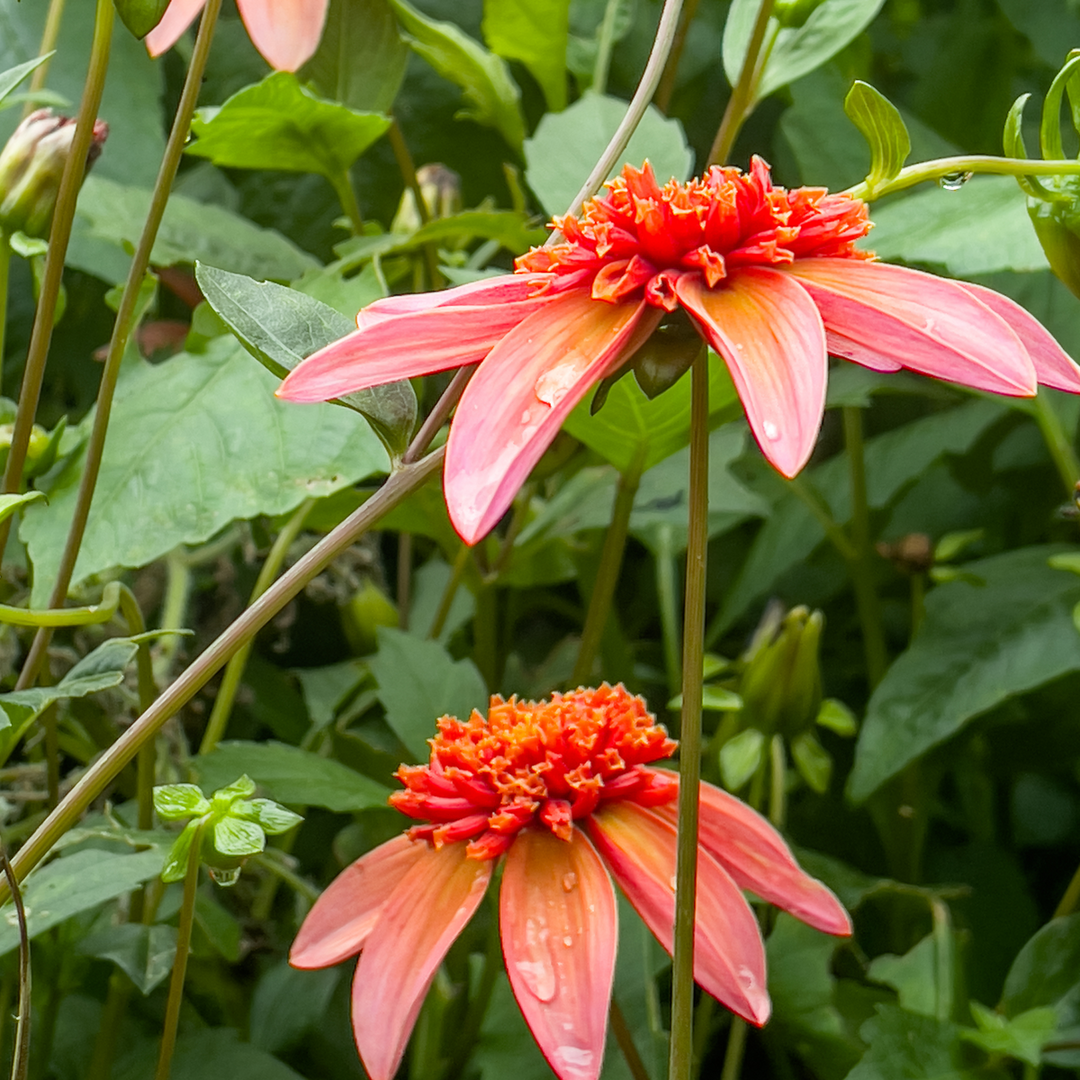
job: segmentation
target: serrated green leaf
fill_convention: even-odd
[[[567,90],[566,54],[569,22],[569,0],[485,0],[482,30],[486,41],[493,52],[509,60],[520,60],[536,79],[543,91],[548,109],[554,113],[566,108]]]
[[[230,857],[243,858],[260,853],[265,848],[265,833],[257,823],[228,815],[213,826],[213,846],[219,854]]]
[[[165,820],[177,820],[207,813],[210,809],[210,804],[199,787],[192,784],[174,784],[154,787],[153,800],[155,812]]]
[[[729,791],[737,792],[748,782],[760,766],[767,738],[760,730],[750,728],[743,731],[724,743],[719,752],[719,768],[724,785]]]
[[[871,150],[871,165],[865,181],[872,192],[881,184],[894,178],[900,171],[911,150],[911,141],[900,113],[892,103],[869,84],[856,80],[845,99],[844,107],[847,114],[866,139]]]

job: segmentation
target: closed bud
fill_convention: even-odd
[[[1051,201],[1028,197],[1028,211],[1040,243],[1053,272],[1070,290],[1075,296],[1080,297],[1080,191],[1071,202]]]
[[[0,154],[0,230],[9,233],[19,231],[31,237],[46,237],[49,229],[64,168],[69,156],[75,131],[75,120],[55,115],[49,109],[41,109],[28,116],[16,129]],[[108,126],[103,120],[96,120],[87,160],[88,169],[99,156],[108,133]]]
[[[461,208],[461,182],[458,174],[441,163],[432,163],[420,167],[416,172],[417,182],[430,220],[454,216]],[[410,233],[421,227],[422,221],[412,188],[406,188],[391,226],[391,231],[397,233]]]

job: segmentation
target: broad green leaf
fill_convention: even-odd
[[[445,714],[466,720],[473,709],[486,710],[488,695],[481,676],[471,659],[454,661],[441,645],[392,628],[380,627],[378,632],[379,650],[369,659],[369,666],[378,684],[378,696],[385,708],[387,723],[417,761],[426,761],[430,755],[427,740],[437,733],[436,721]]]
[[[479,1074],[479,1080],[551,1080],[553,1074],[531,1035],[515,999],[506,976],[500,971],[497,978],[475,1047],[470,1057],[470,1066]]]
[[[386,805],[388,790],[378,783],[338,762],[289,745],[273,741],[262,743],[229,741],[221,743],[212,753],[193,760],[191,766],[202,786],[209,789],[235,775],[238,769],[246,771],[272,799],[283,803],[302,806],[317,806],[337,812],[353,812]]]
[[[881,8],[884,0],[824,0],[801,27],[779,29],[775,20],[771,20],[766,40],[775,33],[774,41],[754,96],[756,102],[824,64],[863,32]],[[726,23],[723,42],[723,62],[726,75],[733,86],[739,77],[761,0],[734,0]]]
[[[176,955],[177,929],[167,925],[146,926],[139,924],[125,923],[95,931],[79,943],[78,950],[82,954],[114,962],[132,981],[145,997],[169,975]]]
[[[185,148],[187,153],[209,159],[219,167],[278,170],[317,173],[335,181],[345,174],[354,161],[388,129],[389,119],[379,114],[359,111],[318,97],[302,86],[294,74],[276,71],[259,84],[241,90],[218,108],[199,110],[191,125],[196,141]]]
[[[893,664],[871,697],[857,744],[855,762],[848,786],[851,799],[862,801],[911,762],[956,733],[971,720],[1004,701],[1080,667],[1080,640],[1072,624],[1072,608],[1080,599],[1080,584],[1075,575],[1049,568],[1046,560],[1060,548],[1035,546],[965,564],[965,571],[978,582],[955,580],[935,588],[927,595],[925,617],[912,644]]]
[[[385,113],[390,110],[404,77],[409,51],[399,34],[397,20],[387,0],[330,0],[326,21],[318,50],[302,69],[301,76],[320,95],[355,110]]]
[[[877,1015],[862,1026],[859,1034],[869,1046],[863,1058],[848,1075],[847,1080],[973,1080],[975,1075],[961,1068],[957,1025],[908,1012],[892,1005],[877,1005]]]
[[[31,939],[74,915],[94,908],[135,888],[158,874],[162,865],[162,852],[152,849],[144,852],[118,854],[99,850],[83,850],[60,858],[33,872],[23,885],[23,896],[29,935]],[[18,947],[19,935],[13,907],[8,905],[0,919],[0,957]]]
[[[270,282],[257,282],[245,276],[198,264],[196,268],[196,278],[208,303],[245,347],[277,377],[282,378],[302,360],[324,346],[353,332],[356,325],[330,307],[298,291]],[[363,414],[373,425],[392,453],[401,454],[406,447],[416,421],[417,401],[411,384],[407,380],[344,396],[339,402]]]
[[[953,192],[934,186],[871,210],[875,227],[865,243],[883,259],[941,267],[955,277],[966,277],[1006,270],[1029,272],[1047,269],[1047,262],[1026,211],[1026,197],[1011,177],[977,177]]]
[[[1080,12],[1070,0],[1042,0],[1038,3],[1031,3],[1027,0],[997,0],[998,6],[1017,30],[1026,36],[1044,64],[1051,69],[1057,69],[1064,60],[1066,47],[1080,41]]]
[[[557,112],[566,107],[567,91],[566,55],[568,36],[570,0],[484,0],[483,33],[489,48],[495,53],[509,60],[520,60],[540,84],[550,111]]]
[[[1080,914],[1075,913],[1048,921],[1019,951],[1006,977],[1001,999],[1001,1009],[1007,1017],[1014,1018],[1032,1009],[1057,1005],[1069,995],[1071,999],[1080,983]]]
[[[871,162],[866,181],[871,190],[897,175],[911,151],[911,141],[899,111],[892,103],[869,84],[856,79],[844,102],[845,112],[866,139],[871,151]]]
[[[310,1030],[319,1028],[325,1019],[331,996],[341,976],[341,969],[297,970],[282,961],[261,975],[252,994],[249,1024],[251,1044],[272,1054],[288,1049]]]
[[[525,141],[526,181],[549,215],[564,214],[626,114],[627,104],[617,98],[589,93],[560,113],[546,113],[537,126],[533,136]],[[620,162],[613,168],[611,176],[617,175],[625,163],[639,168],[648,158],[659,182],[663,183],[673,177],[681,181],[688,178],[693,168],[693,155],[679,121],[665,116],[650,105],[633,134]]]
[[[302,1075],[265,1050],[241,1040],[239,1032],[231,1028],[206,1026],[187,1034],[181,1034],[177,1040],[170,1068],[170,1080],[209,1080],[219,1078],[231,1080],[304,1080]],[[130,1052],[119,1058],[112,1072],[112,1080],[142,1080],[153,1075],[158,1051],[156,1042],[146,1041]]]
[[[51,52],[21,64],[16,65],[0,73],[0,103],[29,75],[44,62],[55,54]]]
[[[232,339],[222,337],[209,343],[206,353],[182,354],[155,366],[140,364],[122,377],[116,395],[92,512],[74,574],[75,582],[114,565],[142,567],[180,544],[202,543],[233,520],[287,513],[308,498],[324,496],[386,469],[386,455],[372,431],[349,412],[324,405],[297,406],[273,397],[274,381]],[[57,567],[74,507],[82,453],[54,478],[49,505],[28,507],[20,531],[35,568],[33,604],[43,606]]]
[[[452,23],[430,19],[403,0],[390,0],[404,30],[410,47],[441,75],[462,88],[468,106],[458,115],[497,129],[513,149],[520,152],[525,133],[525,124],[521,109],[519,90],[502,58],[488,51]]]

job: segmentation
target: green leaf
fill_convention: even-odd
[[[719,766],[724,785],[729,791],[735,792],[741,789],[750,779],[760,766],[767,736],[757,729],[750,728],[741,732],[723,744],[719,752]]]
[[[230,338],[212,340],[203,354],[180,354],[163,363],[129,368],[118,387],[91,516],[74,574],[75,582],[115,565],[142,567],[180,544],[202,543],[234,520],[289,512],[307,498],[324,496],[386,469],[386,455],[371,430],[346,411],[323,405],[296,406],[273,397],[274,381]],[[20,531],[34,565],[34,605],[43,604],[57,567],[73,511],[82,460],[80,452],[55,479],[48,507],[28,507]]]
[[[812,791],[820,795],[824,794],[829,788],[833,765],[832,757],[821,745],[812,732],[808,731],[797,735],[790,743],[791,754],[798,771]]]
[[[1057,1010],[1053,1008],[1038,1008],[1029,1010],[1009,1019],[973,1000],[969,1005],[979,1030],[975,1031],[965,1029],[960,1032],[962,1038],[979,1046],[990,1054],[1002,1054],[1022,1061],[1032,1066],[1038,1066],[1042,1059],[1042,1048],[1050,1039],[1057,1027]]]
[[[330,1004],[330,998],[340,979],[341,970],[337,968],[318,970],[296,970],[283,961],[261,974],[252,995],[249,1025],[251,1044],[268,1052],[275,1053],[292,1048],[308,1031],[320,1029]]]
[[[974,1075],[961,1069],[958,1063],[958,1028],[951,1023],[917,1015],[891,1005],[877,1005],[875,1017],[863,1024],[859,1035],[870,1045],[863,1058],[845,1080],[965,1080]]]
[[[78,953],[114,962],[132,981],[145,997],[169,975],[176,955],[177,930],[169,925],[146,926],[138,924],[127,923],[98,930],[78,943]]]
[[[160,874],[162,881],[168,883],[183,880],[186,874],[192,845],[196,834],[200,827],[200,819],[188,823],[176,839],[167,855]]]
[[[218,787],[213,791],[212,800],[215,807],[229,808],[238,799],[245,799],[253,795],[256,789],[256,783],[244,772],[239,778],[223,786]]]
[[[5,520],[22,507],[45,497],[43,492],[34,490],[20,495],[16,494],[10,494],[0,495],[0,521]]]
[[[570,0],[484,0],[483,32],[486,42],[493,52],[509,60],[520,60],[535,78],[543,91],[549,112],[558,112],[566,107],[567,95],[566,53],[568,38]]]
[[[847,114],[866,139],[871,150],[871,165],[865,180],[872,191],[879,185],[894,178],[900,171],[911,150],[911,141],[900,113],[892,103],[869,84],[856,79],[845,100],[844,107]]]
[[[276,801],[293,805],[322,807],[337,812],[350,812],[385,806],[389,791],[381,785],[340,763],[283,743],[271,741],[266,743],[222,742],[211,754],[194,759],[191,766],[203,786],[212,787],[243,769]]]
[[[18,64],[0,73],[0,103],[29,75],[37,68],[53,56],[54,52],[50,52],[24,63]]]
[[[1033,1009],[1057,1005],[1067,997],[1072,997],[1080,983],[1080,914],[1074,914],[1052,919],[1030,938],[1016,956],[1006,978],[999,1007],[1007,1017],[1017,1017]]]
[[[302,86],[294,74],[276,71],[257,85],[245,88],[228,99],[220,108],[199,110],[192,122],[192,133],[198,140],[185,148],[187,153],[209,159],[219,167],[269,169],[320,174],[332,180],[339,180],[356,159],[389,128],[389,120],[383,115],[359,111],[320,98]]]
[[[384,113],[389,112],[403,80],[410,51],[399,35],[397,20],[387,0],[331,0],[320,44],[315,54],[302,69],[301,75],[320,95],[356,110]]]
[[[702,708],[707,710],[720,711],[733,711],[742,708],[742,699],[737,693],[719,686],[707,685],[702,689]]]
[[[243,858],[262,852],[265,846],[265,834],[257,823],[229,816],[215,823],[213,830],[213,846],[219,854],[236,858]]]
[[[857,718],[850,708],[837,699],[830,699],[823,700],[815,721],[818,725],[826,728],[843,737],[851,737],[857,734],[858,727]]]
[[[457,115],[496,128],[514,150],[521,151],[525,131],[525,124],[520,105],[520,92],[504,60],[488,51],[452,23],[427,18],[404,0],[389,0],[408,36],[409,46],[445,78],[461,87],[468,105]]]
[[[473,709],[486,710],[488,695],[482,678],[474,663],[468,659],[454,661],[441,645],[392,628],[380,627],[378,631],[379,649],[369,660],[370,669],[378,684],[378,696],[385,708],[387,723],[417,761],[426,761],[430,755],[427,740],[437,734],[436,721],[445,714],[466,720]]]
[[[303,820],[302,816],[269,799],[244,800],[234,805],[231,810],[232,816],[253,821],[267,833],[273,835],[284,833],[298,824]]]
[[[238,1032],[230,1028],[207,1026],[177,1039],[170,1071],[170,1080],[209,1080],[223,1077],[229,1080],[304,1080],[302,1075],[266,1051],[241,1040]],[[125,1053],[113,1074],[116,1080],[140,1080],[153,1075],[158,1048],[151,1042],[146,1042]]]
[[[1049,568],[1047,559],[1061,549],[1035,546],[969,563],[964,568],[980,582],[952,581],[935,588],[927,595],[924,619],[912,644],[892,665],[870,699],[857,745],[854,767],[849,779],[849,797],[860,802],[904,767],[956,733],[972,719],[1008,699],[1080,667],[1080,641],[1072,624],[1072,609],[1080,597],[1080,584],[1074,575]]]
[[[161,851],[153,849],[134,853],[116,853],[99,850],[85,850],[66,855],[33,872],[24,883],[23,896],[29,935],[32,939],[76,914],[90,910],[131,890],[158,875],[162,865]],[[0,921],[0,957],[18,947],[19,935],[13,907],[7,906]]]
[[[813,12],[802,27],[779,29],[756,87],[753,101],[758,101],[824,64],[863,32],[881,8],[884,0],[824,0]],[[762,0],[734,0],[725,27],[723,42],[723,64],[729,82],[734,86],[742,69],[752,30]],[[777,30],[776,21],[771,19],[767,37]]]
[[[353,332],[356,325],[327,305],[300,292],[271,282],[261,282],[199,263],[196,267],[196,278],[208,303],[248,351],[278,378],[282,378],[302,360],[326,345]],[[337,401],[361,413],[373,425],[390,452],[400,455],[406,448],[416,420],[417,406],[416,395],[409,380],[404,380],[345,396]]]
[[[168,821],[179,820],[207,813],[212,808],[200,788],[192,784],[173,784],[155,787],[153,794],[154,809],[158,816]]]
[[[867,973],[871,980],[886,984],[898,992],[900,1006],[906,1011],[930,1017],[951,1013],[954,993],[951,980],[955,964],[952,934],[942,935],[931,933],[922,939],[906,953],[902,955],[887,953],[875,957],[868,966]],[[939,945],[943,941],[949,954],[939,957]],[[943,986],[938,973],[947,972],[948,984]]]
[[[593,168],[627,111],[627,104],[617,98],[589,93],[560,113],[546,113],[531,138],[525,140],[526,180],[544,208],[552,215],[564,213]],[[693,155],[679,121],[665,116],[654,106],[649,106],[636,129],[620,161],[609,175],[616,176],[625,163],[639,168],[646,159],[650,161],[659,182],[663,183],[672,177],[682,181],[689,176],[693,167]]]

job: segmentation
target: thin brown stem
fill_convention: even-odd
[[[472,364],[460,367],[413,439],[402,458],[403,464],[408,465],[418,460],[425,451],[448,418],[461,396],[469,380],[479,364]]]

